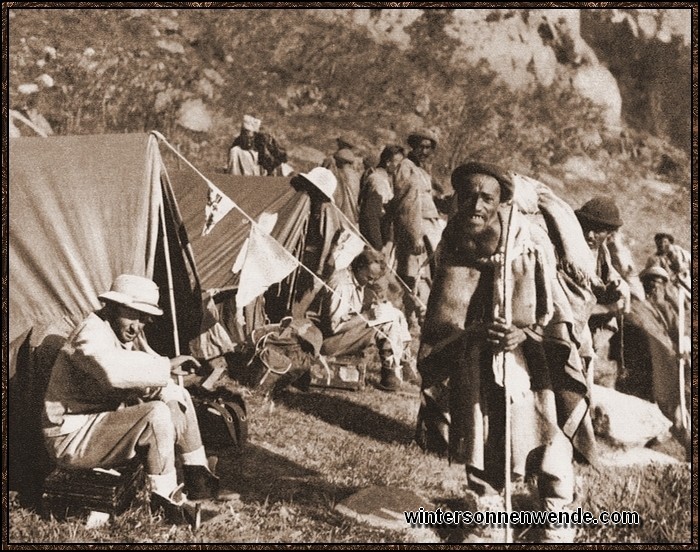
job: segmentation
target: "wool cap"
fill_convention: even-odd
[[[619,210],[613,198],[606,196],[597,196],[587,202],[579,209],[574,212],[579,218],[595,224],[613,229],[619,228],[624,223],[621,219]]]
[[[668,239],[670,243],[674,244],[674,237],[670,233],[664,232],[660,232],[656,234],[655,235],[653,240],[658,241],[664,238]]]
[[[408,144],[413,148],[413,143],[418,140],[427,139],[431,140],[434,148],[438,145],[439,141],[438,136],[436,132],[430,129],[426,128],[418,128],[410,132],[407,139]]]
[[[509,174],[504,170],[496,165],[488,163],[474,161],[470,161],[458,166],[453,172],[451,176],[451,184],[458,196],[463,191],[470,175],[482,174],[493,177],[499,182],[501,189],[501,202],[509,201],[513,196],[514,184]]]

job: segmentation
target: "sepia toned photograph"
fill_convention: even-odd
[[[3,416],[3,548],[121,545],[125,548],[295,545],[468,547],[625,544],[634,549],[698,547],[697,520],[697,350],[697,4],[571,3],[273,3],[85,3],[4,2],[3,16]]]

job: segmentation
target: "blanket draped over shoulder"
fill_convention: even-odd
[[[548,441],[558,426],[572,442],[576,450],[592,463],[595,459],[595,444],[588,409],[588,391],[583,367],[578,352],[581,316],[573,310],[582,306],[590,312],[595,299],[585,285],[586,277],[567,275],[562,269],[558,253],[547,235],[545,222],[539,224],[515,208],[511,230],[514,234],[512,258],[513,283],[512,302],[513,324],[526,330],[527,340],[516,350],[527,370],[526,384],[519,386],[519,396],[513,396],[513,464],[515,472],[524,473],[527,454]],[[470,329],[489,322],[493,319],[494,258],[481,258],[461,247],[457,217],[453,217],[446,229],[437,254],[437,270],[424,323],[418,362],[418,367],[423,379],[422,400],[417,432],[418,443],[428,449],[449,456],[450,460],[464,463],[482,470],[489,453],[489,428],[493,433],[499,409],[493,398],[494,375],[492,365],[493,354],[484,339],[471,339]],[[499,215],[501,226],[501,241],[505,238],[509,206],[502,206]],[[581,264],[585,265],[589,260],[582,254]]]

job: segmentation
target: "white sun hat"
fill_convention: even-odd
[[[300,176],[302,176],[322,192],[325,196],[329,198],[331,202],[334,202],[333,195],[337,186],[337,181],[335,175],[328,169],[321,167],[315,167],[308,173],[301,173]]]
[[[157,284],[148,278],[134,275],[122,274],[115,279],[110,290],[99,295],[100,300],[114,302],[151,315],[159,316],[163,314],[163,310],[158,306],[159,296],[159,290]]]

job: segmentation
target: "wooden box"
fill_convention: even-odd
[[[310,386],[314,387],[333,388],[351,390],[355,391],[361,389],[365,385],[366,363],[364,358],[356,356],[349,356],[347,357],[326,357],[324,362],[314,362],[310,370]]]
[[[145,471],[140,461],[132,461],[128,465],[112,470],[72,470],[58,467],[45,479],[42,500],[45,515],[51,514],[60,519],[68,514],[78,514],[91,511],[97,511],[113,514],[120,514],[130,506],[138,491],[145,484]]]

